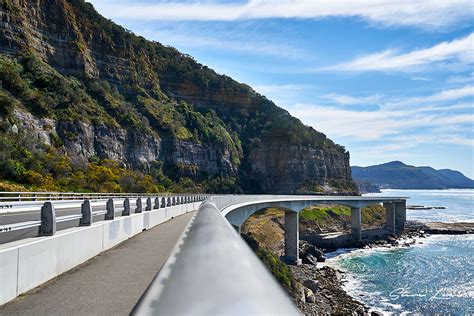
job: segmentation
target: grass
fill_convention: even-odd
[[[331,217],[343,217],[350,216],[351,213],[350,208],[342,206],[336,205],[332,205],[328,206],[312,206],[305,209],[299,213],[300,221],[313,222],[323,222]]]

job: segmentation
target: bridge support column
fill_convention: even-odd
[[[405,230],[406,214],[406,201],[402,201],[404,202],[395,202],[395,225],[397,233],[401,233]]]
[[[396,233],[395,226],[395,203],[389,202],[384,202],[383,205],[386,210],[386,227],[387,231],[391,234],[395,234]]]
[[[284,246],[285,252],[284,257],[284,261],[291,264],[301,264],[301,260],[299,258],[299,216],[297,212],[285,211],[284,228]]]
[[[354,241],[360,241],[361,239],[361,230],[362,222],[361,217],[362,209],[360,208],[355,207],[351,207],[351,231]]]

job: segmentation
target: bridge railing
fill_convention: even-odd
[[[0,225],[0,233],[5,233],[38,227],[38,236],[53,236],[56,232],[57,224],[69,221],[80,220],[80,226],[90,226],[93,222],[94,216],[105,215],[105,220],[111,220],[115,218],[115,213],[122,211],[122,216],[128,216],[132,213],[139,213],[172,206],[202,201],[208,196],[204,195],[170,195],[142,194],[134,193],[130,194],[90,193],[84,194],[80,193],[76,194],[51,192],[45,193],[43,192],[21,192],[21,196],[11,197],[12,192],[0,192],[0,199],[6,200],[10,198],[18,200],[14,201],[0,202],[0,210],[5,208],[7,212],[18,211],[18,212],[33,211],[39,211],[40,219]],[[81,213],[59,216],[56,215],[56,209],[66,210],[80,208]],[[41,198],[47,201],[30,201],[33,197],[41,193]],[[68,198],[74,198],[69,201]]]
[[[67,192],[0,192],[0,208],[4,205],[10,202],[24,202],[47,201],[57,201],[80,200],[88,199],[91,200],[100,200],[112,198],[127,198],[149,197],[156,196],[158,193],[89,193]],[[166,193],[159,193],[160,196],[176,196],[176,194]]]
[[[248,246],[222,215],[212,199],[207,199],[201,206],[193,219],[188,226],[174,250],[131,314],[140,315],[220,315],[224,314],[241,315],[298,315],[296,308],[284,291]]]

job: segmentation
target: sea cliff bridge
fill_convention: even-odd
[[[406,218],[406,198],[396,197],[322,196],[282,195],[212,195],[100,194],[2,192],[0,196],[0,306],[0,314],[129,314],[147,315],[160,313],[164,315],[189,314],[297,314],[294,305],[259,260],[236,232],[250,215],[260,210],[272,207],[285,210],[284,228],[285,260],[290,263],[299,264],[298,245],[299,238],[298,213],[308,206],[319,204],[336,204],[351,207],[351,236],[357,243],[361,238],[361,215],[363,207],[378,203],[386,208],[386,229],[390,234],[404,231]]]

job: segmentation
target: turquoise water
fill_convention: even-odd
[[[348,282],[345,287],[349,293],[376,310],[397,313],[421,313],[425,314],[442,313],[448,313],[456,315],[474,314],[474,235],[461,235],[457,236],[438,235],[418,240],[414,246],[388,249],[384,248],[361,250],[346,250],[330,259],[328,263],[348,272]],[[452,222],[467,221],[474,222],[473,205],[473,190],[427,191],[423,190],[387,190],[381,194],[390,195],[409,196],[413,197],[408,204],[417,204],[435,206],[447,206],[446,210],[426,211],[407,211],[407,218],[425,221],[448,221]]]

